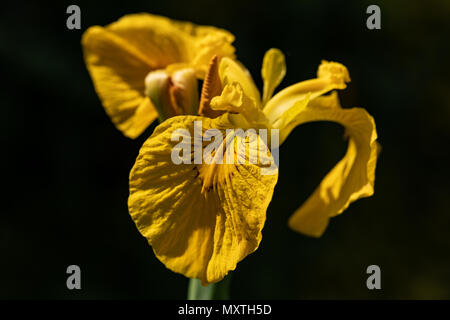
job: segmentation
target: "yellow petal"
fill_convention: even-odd
[[[212,110],[220,110],[237,114],[229,117],[233,119],[233,123],[238,124],[239,127],[246,128],[250,127],[256,129],[256,128],[267,127],[267,120],[264,114],[255,104],[254,100],[248,97],[244,92],[244,90],[239,82],[233,82],[225,85],[220,95],[213,98],[210,104]]]
[[[235,39],[233,35],[228,31],[210,26],[200,26],[189,22],[172,20],[165,17],[144,13],[127,15],[123,17],[116,22],[106,27],[125,39],[134,47],[147,56],[153,63],[153,69],[163,68],[175,63],[184,63],[195,67],[198,74],[202,78],[213,56],[226,57],[234,58],[234,53],[235,49],[231,44]]]
[[[339,63],[333,62],[322,61],[322,64],[319,66],[316,79],[306,80],[290,86],[276,94],[272,99],[270,99],[264,107],[264,112],[271,123],[277,122],[283,114],[297,102],[303,100],[308,94],[311,100],[326,93],[327,92],[336,89],[346,89],[346,82],[351,81],[346,67]]]
[[[191,64],[197,71],[198,76],[203,79],[207,72],[211,59],[215,56],[220,58],[224,57],[235,58],[235,49],[231,44],[234,40],[234,36],[227,31],[212,27],[197,27],[197,30],[195,34],[196,37],[194,42],[191,46]]]
[[[233,39],[232,35],[225,31],[210,27],[196,26],[188,22],[179,22],[163,17],[143,13],[128,15],[105,27],[95,26],[88,29],[83,35],[82,42],[85,60],[96,90],[108,114],[117,128],[130,138],[136,138],[157,117],[157,113],[148,98],[144,96],[145,87],[144,82],[146,76],[150,71],[167,67],[173,64],[195,65],[197,74],[206,68],[196,56],[205,54],[196,49],[202,41],[207,41],[212,55],[215,47],[223,56],[235,50],[230,44]],[[211,40],[211,36],[218,41]]]
[[[349,139],[347,152],[343,159],[328,173],[314,192],[307,200],[289,219],[289,226],[296,231],[312,236],[318,237],[322,235],[328,223],[329,218],[341,213],[348,207],[350,203],[360,198],[371,196],[374,192],[375,169],[379,148],[376,129],[374,120],[363,108],[342,109],[337,99],[337,93],[330,96],[316,98],[307,104],[289,126],[294,126],[313,121],[329,121],[336,122],[344,126]]]
[[[279,49],[273,48],[266,52],[263,60],[263,64],[261,72],[262,77],[264,82],[263,95],[263,100],[262,104],[265,105],[269,100],[272,96],[275,89],[282,81],[286,73],[286,69],[285,58],[282,52]]]
[[[229,58],[223,58],[220,63],[219,68],[219,75],[222,82],[222,86],[224,87],[228,84],[239,83],[242,87],[244,91],[245,95],[252,99],[255,105],[259,108],[261,104],[260,95],[258,90],[248,70],[240,63]]]
[[[226,58],[222,58],[219,67],[219,75],[223,90],[220,95],[211,100],[211,108],[217,110],[225,110],[238,113],[230,116],[234,124],[242,128],[258,128],[267,127],[268,124],[267,119],[261,109],[261,104],[260,95],[248,70],[239,62]],[[228,100],[229,106],[226,105],[228,99],[233,98],[235,101]],[[239,107],[236,103],[238,96],[239,98]],[[214,106],[212,102],[216,98]]]
[[[94,84],[96,91],[99,96],[108,115],[119,130],[128,137],[135,138],[157,117],[157,113],[153,107],[149,99],[144,96],[144,80],[151,67],[149,63],[144,57],[134,53],[133,50],[128,50],[128,46],[124,41],[108,31],[99,27],[92,27],[86,31],[82,38],[86,63]]]
[[[261,240],[261,231],[265,222],[266,210],[271,198],[278,174],[268,175],[261,175],[261,165],[248,163],[238,164],[197,164],[191,163],[175,165],[172,159],[172,152],[180,140],[172,141],[173,134],[178,133],[178,137],[194,137],[194,121],[202,121],[201,131],[217,128],[223,132],[227,124],[226,114],[216,119],[191,116],[181,116],[168,119],[158,126],[153,134],[143,145],[130,175],[130,196],[128,201],[129,211],[140,232],[148,241],[159,260],[171,270],[191,278],[201,279],[203,285],[219,281],[231,270],[235,269],[237,263],[257,248]],[[253,136],[253,143],[247,143],[252,147],[261,142],[258,136]],[[250,140],[237,140],[235,146],[244,145]],[[193,148],[194,141],[189,140],[189,145]]]
[[[297,126],[297,118],[305,109],[310,101],[310,93],[302,100],[298,101],[290,108],[283,113],[275,122],[271,124],[272,128],[279,129],[279,143],[282,144],[288,136],[293,129]]]
[[[225,85],[220,95],[215,97],[211,101],[211,108],[214,110],[222,110],[238,113],[243,106],[244,94],[242,86],[239,83],[235,82],[234,83]]]
[[[90,28],[84,33],[82,41],[86,64],[92,78],[96,91],[99,96],[108,115],[119,130],[128,137],[135,138],[142,133],[151,122],[156,119],[157,113],[149,99],[144,96],[145,85],[144,80],[149,71],[158,66],[146,54],[131,44],[129,40],[112,31],[110,27],[103,28],[96,26]]]

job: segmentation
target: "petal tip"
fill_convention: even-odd
[[[328,78],[336,82],[344,84],[351,81],[348,70],[347,69],[343,64],[336,62],[329,62],[325,60],[322,60],[321,64],[318,69],[317,74],[318,78]]]

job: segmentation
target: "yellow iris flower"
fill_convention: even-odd
[[[262,128],[279,130],[279,137],[281,144],[295,127],[306,122],[317,121],[332,121],[343,125],[349,138],[347,153],[341,161],[330,171],[307,201],[289,218],[289,226],[294,230],[317,237],[323,233],[330,218],[341,213],[353,201],[373,194],[375,169],[378,152],[377,135],[374,120],[363,108],[342,109],[339,103],[337,93],[324,94],[336,89],[344,89],[350,79],[347,69],[340,63],[323,61],[318,70],[316,78],[292,85],[272,97],[273,92],[285,75],[286,69],[284,55],[278,49],[271,49],[266,54],[263,61],[262,74],[264,86],[262,99],[248,71],[238,61],[225,57],[212,59],[204,82],[198,116],[178,116],[168,119],[158,126],[142,147],[130,175],[129,212],[142,235],[146,237],[156,256],[170,269],[191,278],[200,279],[203,285],[220,281],[230,270],[234,270],[238,262],[257,249],[262,237],[261,233],[278,175],[277,171],[269,175],[261,173],[265,163],[274,162],[270,152],[265,153],[266,161],[239,164],[195,163],[174,164],[170,155],[179,142],[172,136],[181,129],[185,136],[193,137],[196,125],[201,120],[203,134],[210,129],[217,129],[226,136],[226,128]],[[232,137],[234,145],[246,145],[251,150],[267,143],[258,134],[250,138]],[[195,138],[188,147],[195,148]],[[234,156],[241,156],[237,147]],[[200,142],[204,152],[207,144]]]
[[[340,106],[335,89],[344,89],[350,79],[347,69],[339,63],[322,61],[317,73],[317,78],[294,84],[272,96],[286,73],[285,57],[278,49],[271,49],[265,55],[261,72],[264,83],[262,98],[246,68],[234,59],[233,35],[224,30],[175,21],[149,14],[135,14],[126,16],[105,27],[95,26],[88,29],[82,38],[85,60],[96,90],[107,113],[117,128],[127,137],[136,138],[159,116],[162,122],[142,146],[130,176],[129,212],[141,234],[147,239],[157,257],[170,269],[191,278],[200,279],[203,285],[219,281],[244,258],[259,247],[267,211],[278,176],[278,170],[263,175],[268,164],[274,164],[274,158],[267,148],[278,143],[270,137],[264,137],[247,129],[267,129],[270,133],[278,130],[281,144],[296,126],[310,121],[334,121],[344,126],[349,139],[346,155],[326,176],[311,196],[289,219],[289,226],[299,232],[318,237],[324,232],[330,218],[344,211],[352,201],[373,195],[376,160],[379,148],[374,120],[363,108],[344,109]],[[171,153],[179,144],[173,134],[183,139],[194,136],[194,140],[188,142],[190,150],[200,143],[202,156],[209,146],[208,142],[195,140],[195,129],[199,122],[202,135],[214,128],[226,138],[221,143],[226,151],[232,146],[231,158],[248,160],[254,150],[261,157],[255,162],[245,161],[231,164],[214,162],[217,154],[211,153],[213,162],[174,164]],[[246,129],[249,134],[244,137],[229,135],[227,129]],[[200,100],[197,91],[197,79],[204,79]],[[186,155],[189,160],[195,156],[195,152]]]
[[[163,17],[144,13],[128,15],[105,27],[97,26],[90,27],[83,35],[82,42],[85,61],[97,92],[107,113],[117,128],[126,136],[130,138],[137,138],[159,115],[152,102],[146,94],[146,89],[145,80],[147,76],[153,72],[167,72],[176,81],[178,71],[192,70],[195,77],[203,78],[211,58],[215,55],[234,58],[234,48],[231,44],[234,40],[234,36],[227,31],[209,26],[198,26],[188,22],[179,22]],[[182,112],[197,114],[193,106],[199,105],[194,98],[184,109],[182,105],[172,112],[171,117]],[[174,99],[183,94],[175,90],[172,94]],[[178,87],[183,87],[184,83],[180,83]]]

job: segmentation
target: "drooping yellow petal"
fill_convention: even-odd
[[[108,115],[119,130],[128,137],[135,138],[142,133],[149,124],[158,116],[149,99],[144,96],[145,85],[144,80],[147,74],[152,68],[151,62],[142,54],[136,52],[121,38],[103,28],[93,27],[86,31],[82,38],[86,63],[94,84],[96,91],[99,96]]]
[[[191,152],[198,141],[194,133],[197,121],[202,121],[201,132],[216,128],[226,136],[224,128],[228,127],[226,114],[215,119],[191,116],[179,116],[166,120],[156,128],[153,134],[143,145],[130,175],[130,184],[129,211],[139,230],[148,241],[158,258],[166,267],[187,277],[201,279],[203,285],[219,281],[245,257],[256,250],[261,240],[261,233],[265,220],[266,210],[271,198],[278,174],[268,175],[261,174],[262,167],[260,163],[220,164],[194,163],[190,157]],[[262,145],[261,139],[255,133],[247,138],[236,137],[232,139],[236,155],[242,155],[238,146],[247,146],[248,150]],[[177,165],[173,162],[173,150],[177,150],[180,145],[188,146],[187,159],[192,163],[181,163]],[[203,151],[206,142],[200,142]],[[253,153],[249,151],[243,155]]]
[[[149,14],[143,13],[128,15],[105,27],[95,26],[88,29],[83,35],[82,42],[86,64],[94,83],[95,88],[108,114],[117,128],[130,138],[135,138],[157,117],[157,113],[148,98],[144,96],[144,81],[147,74],[151,71],[168,67],[173,64],[194,67],[197,75],[201,75],[208,66],[202,64],[202,58],[216,53],[233,57],[234,48],[230,45],[234,37],[226,31],[211,27],[197,26],[191,23],[174,21],[167,18]]]
[[[318,121],[329,121],[336,122],[344,126],[349,139],[347,152],[343,159],[328,173],[314,192],[306,201],[289,219],[289,226],[296,231],[312,236],[318,237],[322,235],[331,217],[341,213],[348,207],[350,203],[360,198],[371,196],[374,192],[375,169],[379,148],[376,129],[374,120],[363,108],[342,109],[339,104],[336,92],[335,93],[329,96],[319,97],[311,101],[306,105],[299,103],[301,110],[294,121],[289,124],[289,132],[293,127],[307,122]]]
[[[276,94],[272,99],[270,99],[264,107],[264,112],[271,123],[276,123],[283,114],[297,102],[305,99],[308,94],[310,100],[312,100],[334,89],[346,89],[346,82],[351,81],[346,67],[339,63],[333,62],[322,61],[322,64],[319,66],[316,79],[306,80],[290,86]]]
[[[272,48],[266,52],[263,61],[263,65],[261,70],[261,74],[264,82],[263,95],[263,106],[267,103],[272,96],[275,89],[282,81],[286,73],[286,67],[284,54],[278,49]]]

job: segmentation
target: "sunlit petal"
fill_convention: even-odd
[[[224,87],[228,84],[231,84],[236,82],[240,84],[243,88],[244,92],[249,98],[253,99],[255,105],[258,107],[261,105],[260,95],[258,90],[250,74],[246,68],[240,63],[234,60],[228,58],[224,58],[220,61],[219,70],[219,75],[222,82],[222,86]]]
[[[289,226],[294,230],[316,237],[321,236],[328,224],[329,218],[341,213],[348,207],[350,203],[360,198],[371,196],[374,191],[375,170],[379,147],[376,141],[377,135],[374,119],[363,108],[342,109],[337,99],[337,93],[330,96],[316,98],[306,105],[289,126],[293,127],[307,122],[320,121],[329,121],[336,122],[344,126],[349,139],[347,152],[343,159],[328,173],[314,192],[298,210],[289,218]]]
[[[175,165],[172,160],[172,150],[180,141],[172,141],[172,135],[179,129],[183,140],[188,137],[194,137],[194,121],[202,121],[202,131],[215,128],[221,130],[228,127],[225,114],[217,119],[189,116],[178,116],[165,121],[156,128],[152,136],[144,143],[130,175],[130,195],[128,203],[130,213],[142,235],[147,238],[157,257],[170,269],[191,278],[199,278],[204,285],[219,281],[245,257],[256,250],[261,240],[261,231],[264,225],[267,207],[270,202],[278,174],[266,175],[261,174],[261,164],[244,163],[240,164],[196,164],[192,163]],[[234,139],[237,155],[241,154],[238,146],[247,146],[250,150],[261,145],[261,139],[255,134],[248,139]],[[188,143],[193,148],[196,140]]]
[[[346,82],[351,81],[346,67],[339,63],[323,61],[319,67],[317,73],[317,78],[300,82],[290,86],[276,94],[272,99],[270,99],[264,107],[264,112],[271,123],[277,122],[283,114],[297,102],[303,100],[309,95],[309,99],[312,100],[334,89],[346,89]]]

